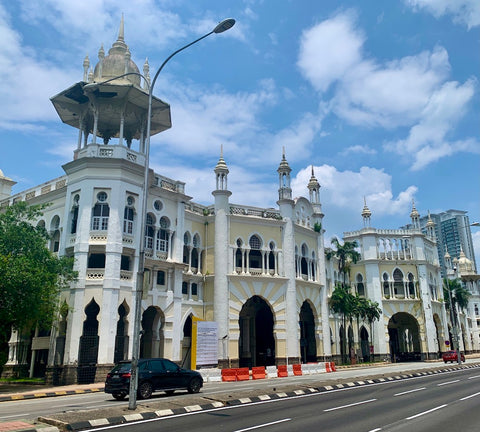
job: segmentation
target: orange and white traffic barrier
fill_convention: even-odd
[[[292,367],[293,371],[293,375],[296,376],[302,376],[302,365],[300,364],[294,364]]]
[[[264,366],[259,366],[261,367],[252,367],[252,379],[256,380],[257,379],[265,379],[266,377],[266,370]]]

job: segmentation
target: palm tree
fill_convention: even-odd
[[[354,315],[356,307],[355,306],[355,296],[350,291],[350,287],[342,284],[337,284],[330,299],[329,304],[333,312],[341,315],[343,331],[342,334],[342,344],[341,348],[344,355],[346,355],[346,326],[347,320],[351,322],[351,320]],[[342,358],[342,362],[346,363],[347,362],[346,358]]]
[[[382,311],[379,306],[378,302],[373,301],[369,299],[367,299],[367,304],[365,312],[365,317],[369,323],[370,327],[371,337],[372,343],[374,339],[373,334],[374,329],[373,324],[374,320],[380,320],[381,315]]]
[[[452,298],[453,307],[452,310],[455,311],[456,304],[460,310],[464,310],[468,307],[469,299],[471,295],[469,291],[462,285],[460,279],[450,279],[444,278],[443,283],[443,287],[446,309],[450,310],[450,298]]]
[[[343,285],[346,286],[346,277],[350,270],[350,263],[356,263],[360,260],[361,256],[359,252],[355,250],[358,246],[358,243],[356,241],[350,242],[346,242],[342,245],[339,241],[337,237],[333,237],[330,243],[336,247],[336,251],[334,251],[334,256],[338,257],[338,269],[339,273],[343,275]]]

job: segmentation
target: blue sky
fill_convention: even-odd
[[[94,67],[101,43],[107,52],[117,37],[122,12],[125,20],[125,40],[139,69],[148,57],[151,77],[169,53],[211,30],[222,18],[233,17],[238,23],[226,33],[211,36],[173,58],[163,71],[153,93],[171,104],[173,128],[152,138],[151,165],[158,173],[186,182],[186,192],[198,203],[213,203],[211,192],[215,187],[213,170],[223,145],[233,203],[264,207],[276,207],[278,181],[276,172],[284,146],[292,172],[294,196],[306,195],[312,164],[320,184],[326,238],[363,227],[361,215],[364,196],[372,213],[372,227],[393,229],[408,223],[413,199],[421,215],[452,209],[467,210],[471,221],[480,221],[479,166],[479,141],[480,1],[472,0],[315,1],[311,0],[163,0],[85,0],[77,3],[60,0],[0,0],[0,169],[17,183],[15,193],[64,174],[61,165],[71,160],[77,140],[77,130],[61,123],[49,99],[83,77],[83,60],[86,54]],[[479,258],[480,231],[472,229]]]

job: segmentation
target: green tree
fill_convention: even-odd
[[[44,329],[49,329],[59,305],[59,294],[62,288],[67,287],[70,282],[76,278],[76,274],[73,270],[73,258],[63,257],[58,257],[47,248],[48,234],[44,227],[32,225],[40,217],[45,206],[29,206],[23,201],[1,210],[0,215],[0,339],[4,339],[12,327],[21,331],[33,329],[37,325]]]
[[[355,250],[358,246],[358,243],[356,241],[350,242],[346,242],[342,245],[336,237],[331,238],[331,244],[335,246],[334,256],[336,256],[338,260],[338,272],[342,275],[343,279],[343,285],[347,285],[347,275],[349,275],[351,263],[356,263],[360,260],[361,256],[359,252]]]
[[[342,340],[341,351],[343,355],[342,362],[346,363],[348,360],[346,345],[347,339],[346,325],[347,321],[351,321],[356,309],[355,300],[355,296],[350,291],[350,287],[342,284],[337,284],[329,301],[330,308],[335,313],[341,315],[342,325],[343,330],[341,336]]]
[[[444,297],[446,309],[450,310],[450,298],[452,298],[453,308],[454,312],[456,304],[460,310],[465,310],[468,306],[470,295],[469,291],[464,287],[459,279],[453,279],[443,278],[443,287]]]

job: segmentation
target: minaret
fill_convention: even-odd
[[[372,214],[367,205],[365,195],[364,197],[364,206],[361,214],[363,219],[363,223],[365,228],[369,228],[371,225],[371,214]]]
[[[291,169],[285,157],[285,149],[283,149],[282,159],[277,170],[279,177],[279,199],[277,202],[284,223],[282,233],[283,257],[283,263],[284,275],[287,279],[286,304],[286,327],[287,339],[286,354],[287,360],[299,357],[299,349],[297,341],[298,317],[296,309],[295,251],[295,237],[293,221],[294,207],[294,202],[292,199],[292,191],[290,185],[290,177]]]
[[[214,248],[215,252],[214,261],[214,318],[218,327],[218,334],[219,342],[218,346],[219,360],[223,360],[223,364],[228,358],[228,354],[222,346],[222,338],[229,334],[228,320],[229,312],[228,279],[227,275],[229,266],[229,206],[229,198],[231,193],[227,188],[227,178],[229,171],[224,159],[223,158],[223,146],[222,146],[219,160],[214,170],[216,177],[216,189],[211,193],[215,198],[215,228],[214,232],[215,240]]]
[[[410,214],[411,220],[412,220],[412,224],[414,229],[420,229],[420,215],[415,206],[414,200],[412,200],[412,210]]]
[[[285,157],[285,148],[283,148],[282,158],[281,162],[277,171],[279,175],[279,201],[288,200],[292,200],[292,192],[290,182],[290,177],[291,169]]]
[[[314,174],[314,169],[312,164],[311,171],[311,177],[309,182],[307,186],[309,190],[310,201],[312,204],[315,215],[320,215],[323,219],[323,214],[321,209],[320,194],[320,185]]]
[[[430,239],[434,240],[436,239],[435,228],[435,224],[431,218],[430,211],[428,213],[428,220],[426,224],[426,231],[427,235]]]

